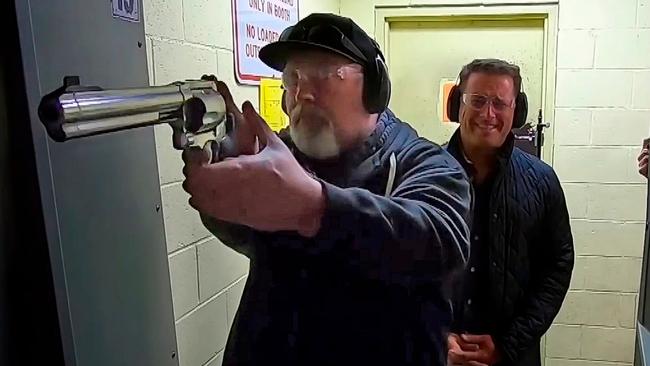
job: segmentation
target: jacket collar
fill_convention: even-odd
[[[462,146],[462,142],[460,132],[460,128],[457,128],[449,141],[447,147],[448,152],[453,155],[456,159],[463,167],[468,174],[473,177],[475,173],[474,168],[470,160],[465,155]],[[514,149],[514,134],[510,131],[503,145],[497,150],[497,168],[498,172],[503,172],[509,163]]]

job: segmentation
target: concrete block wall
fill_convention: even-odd
[[[644,0],[561,0],[559,18],[554,165],[566,190],[576,247],[576,266],[571,288],[563,307],[548,335],[546,347],[547,366],[567,366],[588,364],[615,365],[632,364],[634,353],[636,308],[641,270],[646,198],[646,181],[637,173],[636,160],[642,140],[650,135],[650,90],[643,83],[650,74],[650,15],[649,2]]]
[[[636,308],[640,276],[646,201],[645,180],[636,172],[636,159],[642,140],[650,135],[650,0],[560,0],[557,63],[556,113],[554,123],[554,153],[553,164],[560,177],[568,200],[576,249],[576,264],[570,291],[562,309],[544,341],[545,366],[628,365],[633,361]],[[369,34],[374,34],[375,8],[381,6],[465,5],[478,3],[472,0],[341,0],[341,14],[354,18]],[[540,1],[494,1],[495,4],[536,3]]]
[[[189,197],[182,189],[182,162],[180,152],[172,148],[170,126],[158,126],[155,131],[166,236],[177,337],[179,362],[181,366],[220,366],[228,334],[242,294],[248,271],[249,259],[223,245],[204,228],[197,214],[187,203]],[[199,77],[204,73],[215,74],[229,85],[236,103],[240,105],[247,99],[257,106],[259,102],[259,91],[257,87],[237,85],[234,72],[231,0],[143,0],[144,17],[150,81],[152,85],[162,85],[173,81]],[[339,0],[301,0],[299,10],[301,18],[313,12],[339,12]]]

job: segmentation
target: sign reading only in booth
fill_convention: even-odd
[[[298,20],[298,0],[232,0],[233,24],[235,43],[235,70],[237,81],[242,84],[259,85],[261,77],[280,77],[280,73],[266,66],[259,58],[259,50],[265,45],[278,39],[282,31],[287,27],[295,24]]]

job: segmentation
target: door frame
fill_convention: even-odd
[[[542,20],[544,25],[544,55],[542,77],[542,106],[544,122],[551,125],[544,131],[544,146],[541,159],[552,166],[553,162],[555,119],[555,97],[557,68],[558,1],[541,4],[520,3],[506,4],[493,4],[489,2],[462,5],[458,4],[440,5],[404,6],[375,6],[375,39],[386,55],[386,63],[390,68],[389,35],[391,23],[396,22],[448,21],[487,20],[517,20],[530,19]]]

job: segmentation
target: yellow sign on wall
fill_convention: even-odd
[[[281,80],[272,78],[261,78],[259,90],[260,90],[260,114],[265,121],[266,121],[273,131],[277,132],[289,125],[289,117],[284,112],[281,107],[283,91],[281,85]]]

